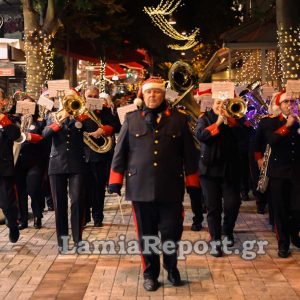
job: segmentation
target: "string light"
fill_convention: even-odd
[[[105,92],[105,76],[106,62],[102,60],[100,60],[100,73],[99,88],[100,92]]]
[[[173,7],[174,0],[167,0],[165,4],[163,4],[163,0],[160,3],[156,8],[152,7],[144,7],[144,11],[148,14],[152,21],[163,33],[167,35],[173,39],[180,41],[188,41],[183,45],[181,46],[177,44],[168,45],[168,47],[174,50],[178,50],[180,51],[187,50],[193,47],[198,44],[196,37],[199,32],[199,28],[195,28],[192,34],[189,35],[181,33],[175,30],[168,20],[165,17],[165,15],[170,15],[177,8],[181,1],[177,1]]]
[[[28,94],[30,94],[33,98],[37,99],[46,80],[51,79],[53,72],[53,68],[54,66],[53,61],[54,53],[52,47],[53,35],[45,33],[41,30],[35,29],[30,31],[25,29],[25,43],[24,48],[26,57],[26,61],[27,85],[26,89]]]
[[[280,50],[279,57],[281,66],[282,76],[282,80],[283,86],[288,79],[296,79],[300,78],[300,27],[295,28],[289,27],[291,28],[285,30],[281,28],[277,31],[278,41],[278,46]]]

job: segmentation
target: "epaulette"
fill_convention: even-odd
[[[204,116],[205,112],[201,112],[198,118],[202,118],[200,117]]]
[[[177,110],[178,112],[183,114],[188,115],[188,114],[185,110],[177,108]]]
[[[279,115],[272,114],[267,117],[272,118],[274,118],[278,116]]]

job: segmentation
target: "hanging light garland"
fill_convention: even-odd
[[[102,60],[100,60],[100,73],[99,88],[100,92],[105,92],[105,74],[106,62]]]
[[[164,5],[164,0],[161,0],[160,4],[156,8],[152,7],[144,7],[144,11],[148,14],[152,21],[163,33],[167,35],[173,39],[180,41],[187,41],[185,45],[181,46],[177,44],[172,45],[168,45],[168,47],[174,50],[182,51],[183,50],[187,50],[193,47],[198,44],[196,37],[199,32],[199,28],[195,28],[192,34],[188,35],[184,34],[180,34],[168,21],[165,16],[172,14],[181,2],[181,0],[177,1],[173,7],[172,6],[176,0],[170,0],[172,1],[167,0]]]
[[[278,39],[278,45],[279,49],[281,49],[279,57],[281,65],[282,75],[282,79],[284,85],[288,79],[299,79],[300,77],[300,28],[290,28],[286,30],[281,28],[277,31]]]

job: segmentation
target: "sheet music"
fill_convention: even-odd
[[[119,107],[117,109],[117,114],[118,114],[121,125],[124,123],[126,113],[136,110],[137,110],[137,106],[134,104],[130,104],[125,106]]]
[[[229,99],[233,99],[234,97],[234,83],[232,82],[218,82],[216,81],[212,83],[212,98],[215,99],[224,99],[222,100]]]
[[[63,79],[61,80],[50,80],[46,83],[48,83],[48,87],[49,97],[57,97],[58,91],[64,91],[64,94],[67,95],[70,93],[70,87],[69,80]]]
[[[103,106],[103,101],[104,103],[103,99],[95,98],[88,98],[90,97],[86,98],[86,102],[85,105],[87,109],[92,111],[97,109],[100,110],[101,110]]]
[[[46,108],[46,109],[51,111],[54,105],[54,102],[50,99],[42,95],[41,95],[38,101],[37,100],[37,104],[38,104]]]
[[[35,113],[36,103],[34,102],[21,101],[17,101],[16,108],[16,113],[23,114],[21,115],[29,114],[33,115]]]

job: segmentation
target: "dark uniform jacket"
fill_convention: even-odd
[[[230,179],[235,178],[239,176],[239,156],[238,141],[235,132],[237,125],[235,120],[231,119],[232,125],[221,124],[218,128],[215,124],[218,117],[212,110],[203,114],[198,120],[195,131],[197,139],[199,140],[201,145],[200,147],[201,155],[200,153],[199,167],[200,175],[204,175],[216,177],[226,177]]]
[[[50,138],[52,139],[52,144],[49,162],[49,169],[48,171],[49,175],[58,174],[75,174],[82,173],[86,171],[85,155],[84,151],[83,132],[86,128],[85,129],[84,123],[77,121],[73,119],[67,119],[63,124],[61,128],[55,123],[45,127],[42,133],[45,139]]]
[[[270,118],[266,132],[267,143],[271,145],[271,153],[268,166],[267,176],[271,177],[284,178],[292,178],[299,182],[300,178],[300,136],[298,132],[299,124],[295,123],[290,129],[285,126],[286,120],[281,113],[278,117]]]
[[[127,113],[125,120],[120,132],[114,154],[109,184],[117,183],[122,184],[124,172],[126,175],[126,199],[128,200],[144,202],[159,201],[179,202],[183,201],[184,191],[184,174],[186,175],[186,186],[199,186],[199,180],[197,172],[197,157],[196,150],[191,131],[188,126],[186,115],[174,110],[167,109],[162,114],[161,119],[157,126],[152,130],[146,124],[143,112],[137,111]]]
[[[13,146],[14,141],[16,141],[20,136],[20,129],[9,120],[7,116],[5,116],[0,122],[0,176],[13,176],[14,172]]]
[[[109,136],[113,138],[113,146],[111,151],[113,151],[114,145],[115,144],[113,135],[119,132],[121,127],[120,122],[118,117],[112,114],[111,109],[105,107],[101,110],[95,110],[94,112],[98,119],[100,120],[105,133],[105,136]],[[86,162],[95,162],[104,160],[111,159],[111,152],[109,151],[106,153],[98,153],[94,151],[89,147],[85,144],[85,154]],[[87,119],[85,123],[86,131],[89,132],[93,132],[98,129],[98,125],[91,119]],[[91,138],[99,145],[103,145],[104,141],[102,138],[96,139]]]
[[[45,126],[45,121],[39,121],[33,119],[32,123],[26,132],[31,135],[31,140],[27,140],[23,143],[21,145],[19,156],[17,161],[17,165],[21,163],[23,165],[29,166],[38,165],[44,165],[45,160],[47,159],[46,154],[46,145],[45,147],[46,140],[43,140],[42,133]]]

